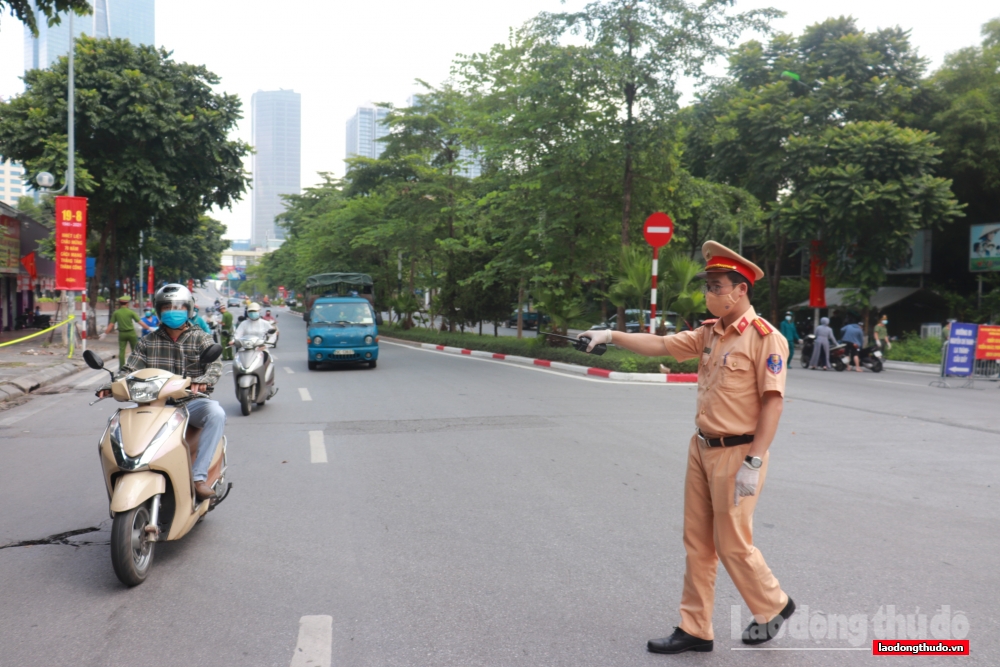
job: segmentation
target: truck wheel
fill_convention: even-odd
[[[377,360],[372,360],[368,362],[369,369],[370,368],[376,368],[377,364]]]
[[[149,523],[150,517],[148,507],[144,504],[129,511],[120,513],[114,517],[111,534],[111,555],[113,568],[120,581],[129,587],[141,584],[145,579],[152,563],[155,543],[149,541],[145,529]]]
[[[252,409],[252,405],[250,389],[249,387],[244,387],[239,389],[238,396],[241,408],[241,412],[243,416],[250,416]]]
[[[307,363],[309,371],[310,370],[317,370],[318,366],[318,363],[313,361],[308,361]]]

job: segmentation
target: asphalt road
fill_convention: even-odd
[[[277,395],[264,409],[242,418],[228,374],[215,394],[227,411],[232,496],[182,541],[158,545],[150,579],[128,590],[113,575],[108,548],[110,525],[95,445],[114,406],[109,400],[87,407],[100,375],[90,370],[63,383],[67,392],[38,397],[0,416],[0,666],[148,666],[298,665],[312,652],[336,666],[819,665],[868,664],[879,608],[929,623],[947,604],[951,630],[972,640],[967,658],[920,657],[920,665],[1000,664],[1000,605],[997,601],[1000,500],[1000,390],[934,389],[919,375],[790,371],[788,399],[756,518],[756,544],[799,608],[800,629],[764,646],[797,651],[744,651],[730,629],[749,623],[749,613],[721,567],[715,612],[716,646],[713,654],[647,655],[645,640],[669,634],[675,625],[684,564],[681,530],[682,483],[696,391],[688,386],[618,384],[384,344],[378,368],[307,371],[301,320],[282,312]],[[98,528],[54,544],[15,545],[86,528]],[[826,628],[837,615],[854,624],[831,639]]]

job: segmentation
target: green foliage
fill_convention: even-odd
[[[0,13],[6,5],[11,15],[23,23],[30,31],[32,35],[38,37],[38,25],[39,13],[45,20],[49,26],[61,23],[62,17],[58,15],[71,11],[82,17],[92,13],[91,0],[0,0]]]
[[[520,339],[506,336],[498,337],[465,333],[451,333],[422,328],[404,329],[393,324],[379,327],[380,335],[427,343],[556,361],[625,372],[659,373],[661,363],[675,373],[697,372],[697,360],[678,362],[672,357],[646,357],[612,346],[603,356],[589,355],[577,351],[570,347],[554,347],[543,344],[538,338]]]
[[[641,325],[643,320],[642,312],[648,305],[648,301],[651,291],[651,277],[652,259],[651,252],[648,247],[636,246],[624,246],[621,251],[620,273],[615,278],[608,293],[609,300],[617,306],[636,308],[640,310],[639,320]]]
[[[907,334],[897,341],[892,342],[892,348],[886,352],[886,358],[890,360],[932,364],[937,364],[941,363],[942,340],[937,338],[921,338],[915,334]]]
[[[157,279],[185,282],[189,278],[197,279],[217,272],[221,263],[221,255],[229,246],[229,242],[222,238],[227,228],[220,222],[207,216],[200,216],[198,226],[190,233],[181,235],[157,231],[149,239],[144,250],[144,255],[155,257],[155,270]]]
[[[662,310],[676,312],[690,330],[693,326],[693,316],[705,312],[705,295],[701,288],[702,282],[695,277],[703,268],[702,264],[679,253],[668,253],[660,259],[661,266],[660,287]]]

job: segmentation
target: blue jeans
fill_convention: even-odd
[[[226,421],[226,413],[217,401],[203,398],[196,398],[186,403],[189,416],[189,425],[202,429],[197,455],[192,467],[192,477],[195,482],[206,481],[209,467],[218,445],[222,438]]]

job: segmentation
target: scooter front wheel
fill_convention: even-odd
[[[241,408],[241,412],[243,416],[250,416],[252,409],[251,392],[249,387],[244,387],[239,389],[238,396]]]
[[[149,524],[150,516],[148,508],[144,504],[131,510],[117,514],[113,521],[111,535],[111,554],[114,571],[121,582],[131,587],[142,583],[146,578],[152,563],[155,544],[148,539],[146,528]]]

